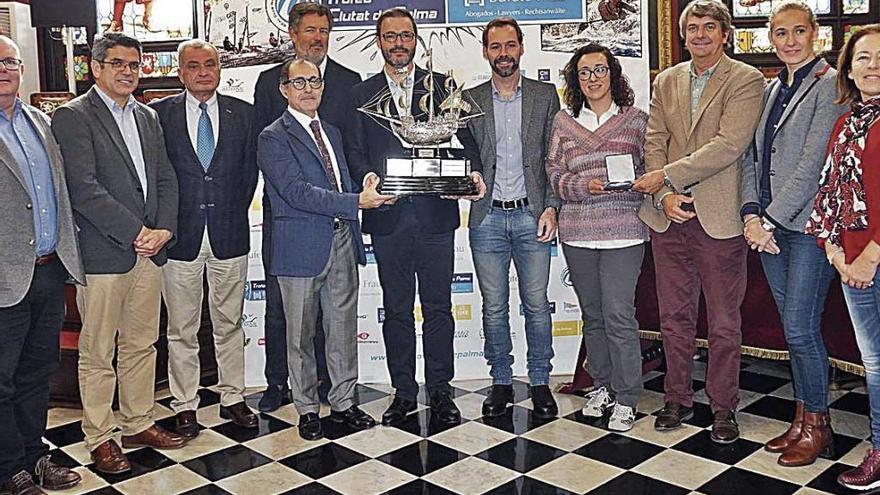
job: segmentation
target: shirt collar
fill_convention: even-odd
[[[382,72],[386,78],[389,88],[396,89],[404,89],[388,74],[383,65]],[[413,66],[413,70],[407,75],[406,82],[406,88],[408,89],[414,87],[414,82],[416,69]]]
[[[128,99],[124,108],[119,106],[117,102],[100,89],[96,84],[94,87],[97,93],[111,111],[124,111],[130,108],[134,109],[134,105],[136,101],[133,95],[129,95]]]
[[[320,117],[317,112],[314,119],[303,113],[296,110],[289,106],[288,105],[287,110],[305,129],[310,130],[310,123],[314,120],[318,120],[320,123]]]
[[[706,79],[710,78],[716,69],[723,58],[723,54],[722,56],[713,66],[706,70],[703,74],[698,76],[696,73],[696,69],[692,60],[689,65],[690,69],[690,74],[692,79],[704,78]]]
[[[186,95],[186,103],[197,108],[198,108],[201,102],[188,91],[185,91]],[[218,98],[216,90],[213,95],[206,102],[207,106],[210,108],[214,107],[217,103]]]
[[[17,97],[14,104],[13,118],[11,120],[4,111],[0,112],[2,114],[2,118],[8,122],[12,122],[18,116],[22,115],[22,101]]]
[[[619,108],[617,104],[613,100],[611,104],[606,112],[601,115],[597,115],[592,109],[585,107],[580,111],[594,117],[597,121],[602,119],[606,115],[610,117],[619,113]]]
[[[795,71],[792,87],[800,84],[813,69],[820,59],[817,55],[813,60]],[[788,70],[785,66],[780,72],[778,76],[779,79],[782,84],[788,86]]]
[[[493,98],[502,99],[502,97],[499,91],[495,85],[495,81],[490,79],[491,83],[492,93]],[[517,85],[517,87],[514,95],[514,99],[520,97],[522,93],[522,75],[520,75]]]

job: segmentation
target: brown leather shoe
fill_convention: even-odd
[[[727,410],[719,410],[714,413],[714,416],[710,438],[714,443],[723,444],[731,444],[739,438],[739,430],[733,411]]]
[[[46,495],[46,493],[37,486],[28,472],[24,471],[20,471],[12,476],[9,480],[1,484],[0,485],[0,493],[7,495]]]
[[[90,453],[93,462],[97,471],[108,474],[118,474],[131,470],[131,466],[127,458],[114,440],[110,439],[101,444]]]
[[[158,425],[154,425],[140,433],[135,435],[122,437],[122,447],[128,449],[132,448],[149,447],[160,450],[167,449],[175,449],[183,447],[186,443],[187,439],[175,433],[167,431]]]
[[[880,449],[872,449],[868,450],[860,465],[855,468],[851,469],[840,474],[837,479],[838,483],[845,487],[850,489],[863,491],[870,490],[880,487]]]
[[[655,430],[660,431],[672,430],[682,426],[682,422],[693,417],[693,408],[684,406],[676,402],[666,402],[663,408],[658,414],[655,420],[654,425]]]
[[[62,490],[70,488],[78,484],[81,480],[81,476],[74,471],[66,467],[58,465],[52,462],[50,456],[46,455],[38,460],[34,469],[34,479],[36,484],[47,490]]]
[[[811,465],[819,456],[827,458],[834,456],[833,433],[831,426],[830,416],[827,412],[819,413],[805,412],[801,434],[797,441],[791,445],[778,459],[777,464],[788,467]]]
[[[236,425],[246,428],[254,428],[258,427],[258,420],[254,413],[248,408],[244,401],[226,407],[221,405],[219,414],[222,419],[230,419]]]
[[[199,433],[199,426],[197,422],[196,411],[183,411],[176,414],[174,424],[174,431],[179,435],[187,439],[188,440],[197,437]]]
[[[804,410],[804,403],[797,400],[794,419],[788,429],[783,434],[772,439],[765,444],[764,450],[773,453],[780,453],[785,451],[791,444],[795,443],[800,436],[803,424]]]

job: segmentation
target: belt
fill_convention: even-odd
[[[494,200],[492,202],[493,207],[499,208],[503,210],[510,210],[517,209],[523,207],[528,206],[529,202],[528,197],[508,201]]]
[[[57,256],[56,252],[53,252],[46,255],[40,256],[35,258],[34,266],[42,266],[46,265],[55,260]]]
[[[343,221],[338,219],[334,219],[333,224],[333,228],[334,230],[338,230],[342,228],[345,225]]]

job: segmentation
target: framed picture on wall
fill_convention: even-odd
[[[198,0],[96,0],[97,12],[97,32],[121,32],[134,37],[144,43],[159,42],[176,42],[190,39],[198,36],[197,17]]]

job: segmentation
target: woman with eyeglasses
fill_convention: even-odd
[[[866,376],[872,433],[871,446],[860,465],[840,474],[837,479],[841,485],[854,490],[869,490],[880,487],[880,287],[877,267],[880,262],[880,148],[880,55],[880,23],[861,27],[847,41],[838,57],[837,103],[851,105],[851,110],[837,119],[827,146],[827,158],[821,172],[819,186],[807,227],[807,232],[817,237],[829,261],[840,275],[843,291],[852,321]]]
[[[832,431],[828,411],[828,357],[821,333],[821,316],[833,272],[815,238],[803,232],[811,211],[810,205],[818,189],[818,181],[825,155],[824,151],[835,120],[846,108],[834,103],[836,71],[813,51],[819,27],[811,8],[795,0],[776,4],[769,17],[770,37],[778,59],[786,65],[764,91],[764,110],[751,145],[742,158],[742,216],[744,223],[744,236],[751,249],[759,252],[763,269],[780,316],[789,352],[796,404],[792,422],[786,431],[765,444],[765,451],[781,454],[776,462],[783,466],[800,466],[812,464],[818,456],[833,455]]]
[[[647,114],[633,106],[634,94],[617,58],[604,45],[590,44],[577,50],[564,69],[565,82],[564,97],[566,107],[555,116],[546,166],[548,179],[562,201],[558,227],[563,250],[583,316],[588,369],[595,382],[595,389],[587,395],[587,402],[582,411],[585,416],[600,418],[611,409],[608,428],[617,431],[626,431],[632,428],[639,398],[642,392],[641,355],[634,301],[634,295],[644,253],[644,244],[649,238],[648,229],[637,216],[643,195],[629,190],[615,192],[605,191],[609,169],[628,168],[634,176],[644,173],[643,156]]]

